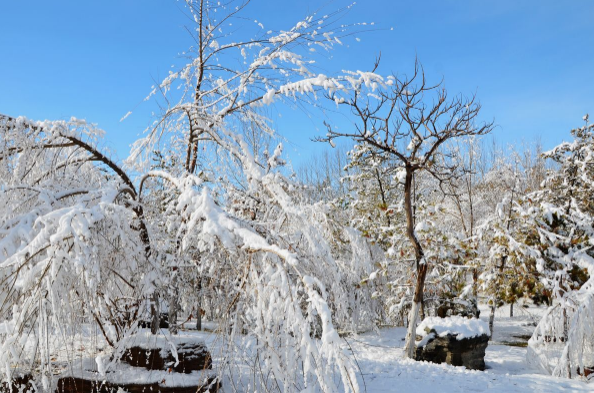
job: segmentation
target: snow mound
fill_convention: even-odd
[[[205,346],[204,340],[188,334],[184,334],[172,335],[168,332],[161,331],[161,334],[155,335],[151,334],[149,330],[144,330],[137,334],[132,335],[123,340],[124,344],[123,346],[127,348],[134,347],[139,347],[147,350],[162,349],[160,350],[167,349],[171,350],[172,347],[178,347],[185,344],[201,345]]]
[[[443,337],[449,334],[455,335],[457,340],[476,337],[483,335],[488,335],[490,331],[487,323],[479,319],[474,318],[470,319],[458,316],[452,316],[447,318],[433,317],[429,317],[423,320],[416,330],[416,334],[424,337],[432,333],[436,333],[439,337]]]

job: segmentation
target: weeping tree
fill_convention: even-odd
[[[413,206],[413,187],[415,174],[425,170],[441,184],[457,175],[457,168],[443,147],[446,141],[461,137],[486,134],[492,130],[493,123],[475,124],[480,108],[474,97],[468,98],[461,95],[449,97],[443,85],[428,85],[422,67],[416,62],[413,76],[402,78],[394,75],[383,80],[375,86],[378,90],[372,93],[359,91],[355,91],[350,96],[338,91],[327,96],[338,104],[348,107],[356,119],[354,127],[346,131],[340,131],[327,123],[327,135],[317,140],[331,142],[338,137],[347,137],[376,151],[391,155],[402,168],[404,209],[406,217],[406,234],[414,251],[416,270],[416,282],[409,319],[405,348],[405,356],[413,359],[415,348],[415,331],[420,307],[423,300],[423,293],[428,267],[423,246],[419,240],[415,227],[415,206]],[[379,62],[372,71],[377,69]]]
[[[0,125],[1,191],[0,244],[1,309],[0,362],[9,382],[19,369],[32,373],[44,391],[51,391],[57,369],[73,363],[57,354],[65,348],[70,354],[80,349],[82,332],[90,326],[98,326],[115,359],[105,369],[113,367],[123,346],[137,328],[135,322],[149,303],[141,300],[153,295],[163,272],[155,261],[171,254],[171,244],[182,254],[200,255],[205,270],[229,288],[220,316],[221,332],[227,343],[220,372],[236,377],[238,363],[237,340],[258,340],[266,345],[255,347],[251,363],[260,377],[252,383],[255,390],[273,389],[296,391],[315,386],[324,391],[358,391],[354,368],[341,349],[338,331],[353,319],[353,310],[366,300],[352,295],[353,284],[372,269],[361,261],[369,252],[357,232],[345,230],[336,241],[337,223],[331,226],[322,206],[300,202],[299,190],[274,169],[282,163],[280,147],[269,159],[264,170],[247,150],[238,149],[233,156],[251,179],[251,189],[238,192],[229,204],[222,203],[199,176],[156,170],[140,176],[138,188],[97,146],[101,132],[83,121],[35,122],[26,119],[2,117]],[[152,207],[145,181],[156,177],[164,181],[160,186],[172,199],[154,198],[166,207]],[[79,355],[103,359],[99,348],[88,348],[95,353]],[[169,231],[157,232],[162,220],[168,221]],[[158,234],[170,239],[149,240],[148,234]]]
[[[65,359],[56,359],[56,352],[63,350],[75,352],[85,324],[92,323],[97,327],[108,346],[115,348],[119,341],[135,329],[134,321],[142,317],[154,288],[153,280],[144,273],[151,270],[151,246],[143,209],[139,203],[137,189],[126,173],[98,147],[103,131],[81,120],[39,122],[0,115],[0,199],[2,206],[0,213],[0,320],[3,328],[0,337],[1,354],[0,361],[5,380],[9,381],[20,371],[40,373],[39,384],[44,391],[50,391],[55,368]]]

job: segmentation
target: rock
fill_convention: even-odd
[[[446,318],[452,316],[460,316],[470,318],[470,317],[479,318],[480,314],[476,301],[472,300],[452,300],[448,299],[440,302],[435,310],[435,315],[441,318]]]
[[[159,328],[164,329],[170,328],[169,327],[169,314],[167,313],[160,313],[159,316]],[[138,324],[139,328],[151,328],[151,321],[149,320],[140,320]]]
[[[78,393],[82,392],[99,393],[116,393],[122,389],[126,392],[133,393],[217,393],[221,387],[221,382],[212,367],[211,357],[204,342],[180,337],[172,337],[168,339],[147,335],[128,338],[136,344],[126,349],[120,363],[103,375],[98,372],[94,359],[83,359],[80,364],[64,373],[58,381],[57,392],[62,393]],[[168,344],[173,342],[176,346],[179,363],[175,366],[175,359]]]
[[[583,374],[578,366],[577,371],[577,373],[578,375],[586,377],[587,380],[594,379],[594,366],[584,366]]]
[[[486,334],[458,340],[455,334],[448,334],[440,337],[433,332],[431,337],[427,337],[422,346],[417,347],[415,359],[427,361],[435,363],[445,363],[456,366],[464,366],[469,369],[484,371],[485,367],[484,357],[489,338]]]
[[[166,370],[170,369],[175,372],[188,373],[209,369],[212,369],[212,363],[211,356],[203,342],[187,342],[178,344],[177,351],[179,362],[177,366],[173,366],[175,363],[175,359],[172,353],[167,349],[147,349],[137,346],[132,347],[127,349],[120,360],[134,367],[143,367],[152,370]]]
[[[117,384],[106,381],[104,382],[74,377],[67,377],[59,379],[57,385],[57,393],[115,393],[122,389],[129,393],[207,393],[205,392],[215,393],[219,391],[221,385],[216,376],[209,376],[207,380],[201,386],[183,386],[179,387],[171,386],[164,386],[157,382],[144,384]]]
[[[4,382],[0,383],[0,393],[9,392],[17,393],[26,392],[32,392],[36,391],[31,383],[33,378],[31,374],[25,373],[16,374],[18,375],[14,375],[10,384]]]

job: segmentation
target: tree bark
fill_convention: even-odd
[[[425,306],[424,299],[421,300],[420,308],[421,320],[425,319]]]
[[[568,332],[569,328],[568,323],[567,311],[564,307],[563,312],[563,342],[566,343],[567,343],[568,339]]]
[[[381,198],[382,200],[383,206],[385,209],[387,221],[388,226],[391,226],[391,222],[390,217],[388,213],[388,205],[386,201],[386,198],[384,189],[382,183],[381,177],[378,169],[377,168],[375,169],[376,179],[377,179],[380,191]]]

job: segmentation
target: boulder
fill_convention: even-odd
[[[218,392],[221,386],[220,382],[216,376],[208,376],[203,383],[199,385],[183,386],[165,386],[161,383],[157,382],[145,383],[115,383],[108,381],[104,381],[74,377],[66,377],[58,379],[57,388],[57,393],[79,393],[83,392],[92,393],[114,393],[121,392],[122,389],[129,393],[214,393]]]
[[[415,360],[423,360],[435,363],[445,363],[457,366],[464,366],[469,369],[478,370],[485,370],[484,358],[489,339],[489,327],[485,322],[475,318],[465,318],[458,316],[453,316],[448,318],[430,317],[423,320],[416,330],[418,340]]]
[[[184,342],[177,345],[177,352],[179,363],[175,366],[175,358],[170,350],[162,348],[146,348],[139,346],[135,346],[127,349],[120,360],[134,367],[143,367],[150,370],[169,370],[184,373],[190,373],[193,371],[200,371],[208,369],[212,369],[212,362],[210,354],[203,342]]]
[[[214,393],[219,391],[221,387],[220,379],[212,369],[212,363],[211,356],[204,342],[191,337],[152,335],[146,332],[141,334],[129,337],[122,343],[126,348],[118,364],[110,370],[100,372],[101,368],[97,359],[85,358],[65,372],[58,381],[57,392],[64,393],[78,393],[82,392],[103,393],[115,393],[123,390],[130,393]],[[173,354],[172,346],[176,348],[178,362]]]
[[[164,329],[170,328],[169,327],[169,314],[167,313],[160,313],[159,316],[159,328]],[[150,329],[151,327],[151,321],[149,320],[140,320],[138,324],[138,327],[142,328],[146,328]]]
[[[439,336],[433,333],[433,337],[428,338],[425,342],[423,346],[418,346],[416,352],[416,360],[422,360],[437,363],[445,363],[456,366],[464,366],[469,369],[484,371],[485,367],[484,357],[489,338],[488,334],[469,338],[457,339],[456,334],[447,334],[444,336]]]
[[[33,379],[31,373],[25,373],[17,372],[13,374],[13,377],[10,383],[4,382],[4,381],[0,383],[0,393],[9,392],[18,393],[33,392],[37,391],[35,390],[32,384]]]

